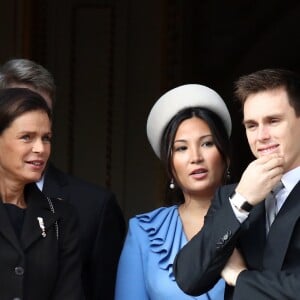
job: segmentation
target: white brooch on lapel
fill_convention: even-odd
[[[46,235],[44,221],[42,217],[37,217],[37,218],[39,225],[40,229],[41,227],[42,233],[42,235],[45,239]]]

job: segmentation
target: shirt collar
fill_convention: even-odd
[[[300,166],[289,171],[283,175],[281,180],[284,185],[285,189],[288,195],[300,180]]]
[[[36,184],[40,191],[44,190],[43,189],[45,174],[44,172],[40,180],[36,182]]]

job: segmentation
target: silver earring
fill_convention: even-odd
[[[174,179],[172,177],[169,187],[171,188],[169,189],[174,189],[175,188]]]
[[[226,179],[228,182],[231,178],[231,174],[229,169],[227,169],[226,174]]]

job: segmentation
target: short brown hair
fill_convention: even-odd
[[[11,125],[14,120],[25,113],[32,111],[40,111],[45,112],[48,116],[49,120],[52,121],[52,114],[50,109],[44,99],[37,93],[29,89],[25,88],[7,88],[3,89],[0,89],[0,135]]]
[[[265,69],[240,77],[235,83],[235,95],[237,99],[243,107],[245,102],[249,95],[258,93],[264,91],[277,89],[282,88],[286,90],[290,104],[295,110],[296,115],[299,116],[300,114],[300,79],[299,75],[294,72],[288,70],[280,69]]]

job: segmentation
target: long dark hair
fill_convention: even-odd
[[[228,162],[230,161],[231,153],[230,140],[223,123],[217,115],[211,111],[200,107],[193,107],[191,108],[187,108],[180,111],[173,117],[165,129],[161,141],[160,156],[167,172],[168,182],[172,178],[174,179],[172,160],[172,149],[176,133],[180,124],[185,120],[195,117],[199,118],[206,122],[211,131],[214,142],[221,155],[225,167],[224,172],[223,181],[225,184],[226,178],[226,172],[228,168]],[[168,186],[166,189],[167,191],[165,204],[171,205],[174,204],[180,204],[184,202],[182,190],[175,183],[175,189],[171,191]]]

